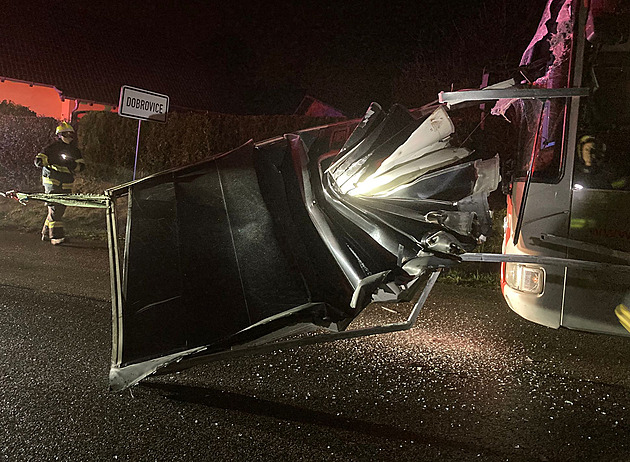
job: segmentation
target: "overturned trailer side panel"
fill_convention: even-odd
[[[373,104],[363,120],[315,128],[256,144],[250,142],[234,150],[190,166],[164,172],[108,190],[113,202],[126,198],[129,205],[122,260],[119,255],[119,239],[116,235],[115,205],[111,207],[109,231],[113,271],[114,337],[110,385],[118,390],[166,365],[179,362],[177,368],[249,346],[260,346],[288,335],[320,329],[333,333],[343,331],[371,300],[410,300],[431,272],[454,263],[457,254],[472,248],[489,227],[487,195],[499,182],[497,160],[459,162],[469,151],[455,157],[442,155],[453,127],[443,108],[418,118],[398,106],[387,112]],[[362,189],[351,194],[341,188],[339,177],[362,183]],[[387,182],[372,182],[380,166],[393,155],[387,165]],[[448,127],[435,140],[436,123]],[[412,164],[425,157],[416,170]],[[454,180],[466,178],[464,186]],[[441,182],[452,179],[452,187]]]
[[[296,307],[302,307],[307,319],[316,310],[318,318],[325,317],[325,304],[311,304],[312,290],[317,291],[318,275],[327,276],[330,272],[317,273],[311,268],[310,288],[302,272],[291,269],[305,262],[289,261],[286,256],[297,254],[301,258],[302,250],[283,252],[280,245],[291,245],[274,237],[274,221],[261,196],[254,167],[254,146],[250,143],[224,156],[198,166],[193,170],[168,173],[145,183],[139,182],[126,189],[130,203],[121,295],[117,311],[120,317],[117,343],[119,367],[218,343],[261,320]],[[278,199],[273,206],[282,209],[286,204]],[[335,287],[343,290],[343,281],[336,281]]]

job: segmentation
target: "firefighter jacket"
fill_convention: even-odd
[[[67,144],[60,140],[57,140],[45,148],[35,157],[35,166],[42,168],[42,182],[46,193],[70,193],[74,180],[74,173],[81,171],[85,165],[84,160],[80,151],[74,144]]]

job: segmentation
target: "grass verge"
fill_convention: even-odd
[[[471,287],[478,287],[491,288],[495,289],[500,288],[500,274],[498,270],[494,271],[486,271],[458,269],[451,269],[443,274],[440,278],[439,281],[446,284],[450,284]]]

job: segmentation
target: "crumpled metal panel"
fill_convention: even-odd
[[[161,173],[108,191],[113,200],[127,195],[129,206],[121,280],[114,301],[114,350],[110,381],[112,389],[123,389],[163,366],[179,361],[182,368],[190,361],[247,345],[257,345],[299,332],[323,329],[332,332],[343,331],[371,300],[410,300],[429,270],[449,265],[464,250],[471,249],[490,228],[486,196],[498,184],[498,160],[461,162],[470,151],[448,146],[454,127],[443,107],[418,119],[398,105],[386,113],[374,103],[363,120],[315,128],[256,144],[252,143],[194,165]],[[330,147],[343,130],[348,141],[338,152]]]

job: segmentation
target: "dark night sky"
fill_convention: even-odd
[[[464,25],[477,21],[485,5],[504,5],[496,15],[509,15],[516,23],[525,10],[534,11],[535,23],[525,24],[526,35],[531,36],[544,6],[545,0],[466,0],[383,1],[253,2],[207,2],[200,0],[123,1],[119,0],[99,1],[72,0],[48,2],[24,0],[7,6],[2,21],[18,22],[25,34],[36,34],[54,27],[56,32],[73,31],[68,37],[89,42],[91,47],[141,48],[147,56],[186,55],[204,62],[208,77],[226,92],[246,98],[263,89],[303,90],[350,113],[359,113],[373,100],[390,103],[394,79],[419,50],[439,53],[449,44],[448,35],[459,33]],[[514,43],[515,57],[523,51],[523,39]],[[479,43],[479,60],[484,61],[484,51],[490,44]],[[62,53],[73,53],[69,43],[59,43]]]

